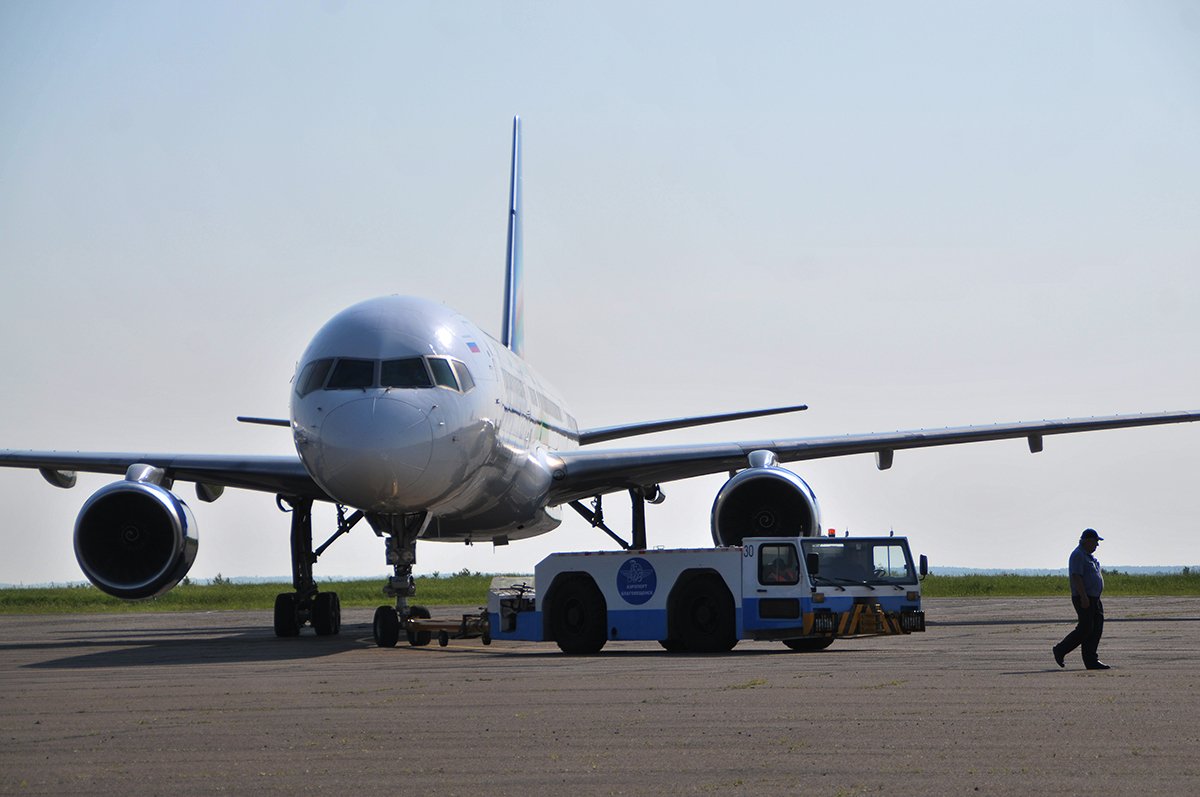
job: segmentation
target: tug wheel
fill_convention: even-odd
[[[600,651],[607,640],[607,612],[604,598],[591,578],[576,576],[565,580],[553,588],[549,609],[551,629],[556,643],[564,653],[582,655],[593,654]]]
[[[792,650],[800,652],[815,652],[823,650],[829,647],[834,641],[834,637],[825,637],[822,638],[788,639],[783,641],[785,645]]]
[[[681,590],[676,605],[674,628],[687,651],[707,653],[724,652],[731,650],[737,643],[735,614],[732,596],[722,579],[714,575],[701,575],[686,583]]]

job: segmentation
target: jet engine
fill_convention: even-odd
[[[716,496],[712,511],[711,526],[713,541],[718,546],[738,546],[746,537],[765,536],[814,536],[820,533],[821,525],[817,500],[809,485],[797,475],[777,465],[774,455],[769,452],[754,452],[751,456],[751,467],[739,472],[726,482]]]
[[[198,539],[195,521],[191,511],[181,499],[163,486],[146,481],[125,480],[105,486],[90,497],[81,510],[75,524],[74,547],[78,562],[86,577],[100,590],[117,598],[136,600],[157,597],[167,592],[181,581],[193,564],[198,548]]]

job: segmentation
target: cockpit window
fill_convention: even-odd
[[[313,361],[307,364],[303,369],[299,378],[296,383],[297,394],[302,397],[322,387],[333,363],[332,357]]]
[[[433,387],[433,382],[422,358],[409,358],[383,361],[381,371],[381,386],[385,388],[418,388]]]
[[[343,358],[339,359],[328,382],[327,388],[331,390],[340,389],[356,389],[373,387],[374,381],[374,361]]]
[[[446,359],[430,357],[428,361],[436,384],[445,387],[455,390],[460,389],[449,362]]]
[[[381,361],[349,358],[326,358],[313,361],[305,365],[296,381],[296,392],[302,397],[323,387],[329,390],[362,389],[372,388],[377,385],[375,370],[378,362],[380,370],[378,384],[384,388],[430,388],[436,385],[465,393],[475,387],[475,383],[466,365],[460,361],[444,357],[411,357]]]
[[[463,393],[468,392],[476,385],[465,363],[457,360],[452,360],[451,363],[456,374]]]

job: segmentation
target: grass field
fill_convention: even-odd
[[[292,590],[288,583],[236,584],[219,579],[213,584],[182,584],[158,599],[136,602],[125,602],[106,595],[90,585],[65,587],[0,589],[0,613],[107,613],[271,609],[278,593]],[[492,575],[461,574],[445,577],[417,577],[417,597],[411,602],[431,606],[460,605],[484,605]],[[372,607],[393,602],[382,593],[384,578],[376,580],[318,581],[320,590],[337,592],[343,607]]]
[[[89,586],[0,589],[0,613],[83,613],[148,612],[271,609],[277,593],[290,590],[289,584],[234,584],[219,578],[218,583],[206,584],[186,583],[155,600],[131,603],[112,598]],[[970,576],[931,576],[922,583],[925,597],[1011,597],[1068,596],[1067,576],[1028,576],[1006,575]],[[417,578],[417,596],[412,602],[430,606],[483,606],[492,576],[475,573],[461,573],[451,576]],[[1200,572],[1160,575],[1130,575],[1117,572],[1105,572],[1105,596],[1200,596]],[[338,592],[343,607],[371,607],[392,602],[382,594],[383,579],[319,583],[322,590]]]
[[[1016,575],[990,575],[942,576],[930,575],[923,583],[922,592],[925,597],[1032,597],[1069,596],[1070,590],[1067,575],[1030,576]],[[1200,572],[1189,572],[1159,575],[1135,575],[1104,571],[1104,596],[1200,596]]]

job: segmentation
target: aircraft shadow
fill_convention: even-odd
[[[682,651],[672,653],[660,648],[630,648],[623,646],[631,641],[614,640],[596,654],[566,654],[556,649],[529,650],[526,642],[499,642],[487,647],[457,647],[452,640],[448,648],[438,650],[436,646],[428,648],[409,648],[414,653],[426,651],[446,655],[456,654],[465,655],[484,655],[527,659],[576,660],[624,658],[645,658],[677,660],[720,658],[724,659],[784,655],[809,656],[817,655],[823,657],[846,652],[835,649],[806,653],[789,650],[781,643],[777,647],[739,647],[727,652],[701,653]]]
[[[28,669],[65,670],[304,661],[375,648],[370,624],[344,624],[338,635],[317,638],[308,628],[296,639],[279,639],[271,630],[241,626],[206,626],[201,629],[185,626],[149,629],[106,630],[84,638],[72,634],[37,641],[0,643],[0,658],[18,652],[47,654],[48,658],[21,666]],[[557,650],[530,650],[527,643],[496,643],[487,647],[452,640],[447,648],[440,648],[435,641],[427,647],[410,647],[402,640],[393,655],[462,655],[528,659],[596,658],[592,656],[568,656]],[[677,660],[799,654],[782,647],[739,648],[727,653],[706,654],[683,652],[670,653],[659,648],[627,648],[619,642],[607,646],[598,656],[605,658],[666,658]],[[821,656],[837,655],[837,650],[819,652]]]
[[[968,620],[952,620],[948,621],[928,620],[926,624],[927,628],[946,627],[993,626],[1027,626],[1032,624],[1051,625],[1074,624],[1077,619],[1073,616],[1065,616],[1055,619],[1043,619],[1033,620],[1016,618]],[[1105,625],[1130,623],[1135,624],[1142,623],[1175,622],[1200,622],[1200,617],[1174,617],[1158,616],[1156,617],[1106,617],[1104,621]]]
[[[359,628],[343,626],[340,634],[327,637],[316,637],[308,630],[296,639],[279,639],[268,629],[248,629],[244,627],[205,627],[201,633],[195,628],[138,629],[125,632],[105,632],[93,637],[18,643],[0,643],[0,657],[10,651],[62,651],[66,656],[23,665],[31,669],[90,669],[120,667],[286,662],[331,656],[362,648],[361,631],[370,637],[370,627]]]

